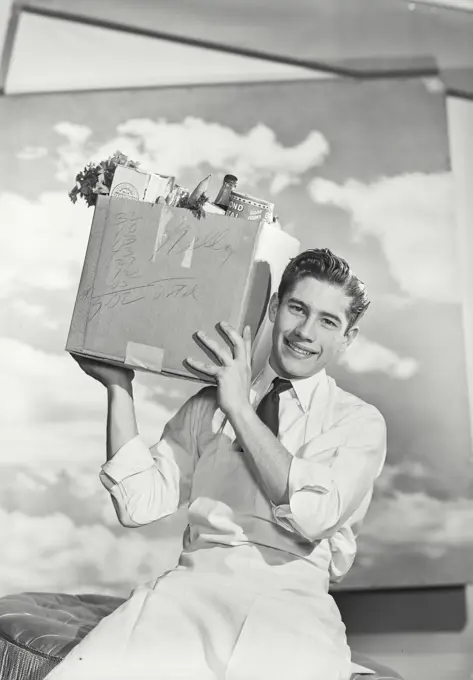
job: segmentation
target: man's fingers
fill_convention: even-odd
[[[247,358],[248,362],[251,362],[252,342],[251,333],[251,329],[249,325],[247,325],[244,329],[243,334],[243,338],[245,346]]]
[[[197,371],[209,376],[209,377],[213,377],[217,378],[219,374],[219,367],[214,364],[209,364],[190,358],[186,358],[186,363],[191,367]]]
[[[235,358],[241,355],[241,354],[245,349],[245,344],[244,339],[232,326],[225,322],[221,322],[220,327],[232,345],[234,349]]]
[[[233,358],[229,352],[220,346],[220,344],[210,338],[204,333],[200,330],[197,334],[199,341],[213,354],[219,360],[222,365],[228,366],[231,362]]]

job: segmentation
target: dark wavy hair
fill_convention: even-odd
[[[292,258],[283,273],[278,290],[279,301],[283,299],[286,294],[291,293],[298,282],[307,277],[311,277],[338,287],[343,291],[350,301],[347,312],[348,322],[346,333],[361,319],[370,304],[364,283],[354,274],[345,260],[335,255],[328,249],[309,249]]]

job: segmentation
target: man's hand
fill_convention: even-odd
[[[215,357],[215,363],[211,364],[187,359],[189,366],[208,376],[216,377],[219,406],[229,419],[239,444],[250,467],[264,492],[274,504],[288,503],[288,481],[292,456],[260,419],[250,404],[249,395],[251,383],[251,336],[249,327],[244,328],[243,337],[227,324],[221,323],[220,327],[229,341],[231,348],[223,348],[204,334],[198,333],[199,340]]]
[[[251,333],[248,325],[243,332],[243,336],[239,335],[236,330],[226,323],[222,322],[219,326],[229,341],[231,348],[224,348],[200,331],[197,334],[199,341],[216,357],[216,362],[212,364],[196,361],[190,358],[186,359],[189,366],[206,375],[214,377],[217,382],[217,391],[219,407],[230,419],[243,408],[249,406],[249,394],[251,383]]]
[[[72,355],[74,359],[85,373],[99,382],[107,388],[109,388],[114,385],[120,385],[126,389],[130,388],[135,373],[130,369],[116,366],[108,365],[102,362],[90,358],[77,355]]]
[[[137,436],[138,432],[133,400],[132,381],[135,373],[130,369],[112,366],[90,358],[77,355],[72,355],[83,371],[106,387],[107,391],[108,410],[107,417],[107,460],[111,459],[127,442]]]

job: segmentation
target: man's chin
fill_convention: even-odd
[[[318,372],[323,368],[318,361],[311,360],[311,361],[289,357],[280,357],[279,361],[275,361],[271,364],[274,370],[282,377],[287,379],[298,378],[303,378],[310,377]]]

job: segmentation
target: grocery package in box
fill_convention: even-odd
[[[162,196],[165,197],[169,195],[174,187],[174,177],[170,176],[164,176],[154,173],[141,171],[140,169],[118,165],[114,173],[113,180],[110,189],[110,196],[120,196],[137,200],[141,200],[154,203]]]
[[[268,355],[271,339],[266,313],[269,296],[276,290],[281,274],[289,259],[299,252],[299,241],[264,221],[257,222],[209,213],[201,220],[188,209],[121,197],[98,195],[83,269],[66,348],[71,352],[134,368],[192,379],[198,379],[185,365],[186,356],[201,360],[207,357],[194,340],[196,330],[202,330],[215,339],[222,340],[215,328],[219,321],[226,321],[240,331],[249,322],[254,340],[254,369],[259,370]]]

